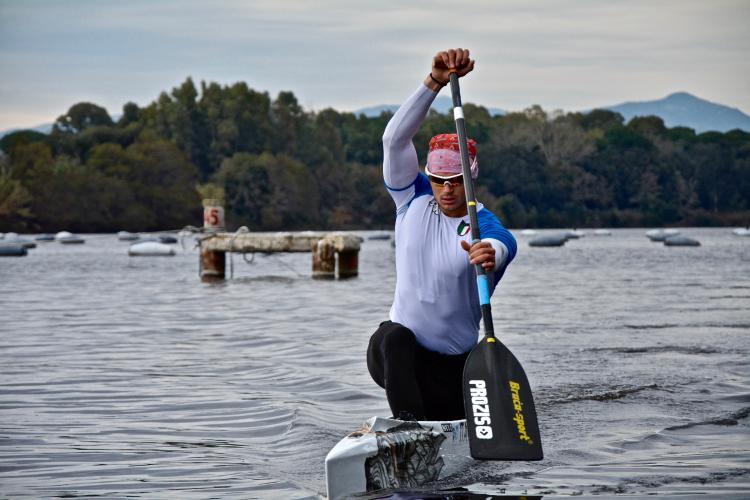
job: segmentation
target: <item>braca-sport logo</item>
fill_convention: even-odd
[[[519,440],[523,441],[532,446],[533,441],[527,432],[526,425],[523,413],[523,403],[520,396],[520,384],[510,379],[509,383],[511,391],[512,402],[515,413],[513,420],[516,424],[519,436]]]
[[[492,439],[493,437],[489,407],[489,402],[487,396],[486,384],[484,380],[469,380],[472,411],[471,417],[475,425],[475,434],[478,439]]]

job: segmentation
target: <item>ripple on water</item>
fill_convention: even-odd
[[[368,337],[387,315],[393,295],[394,253],[387,242],[364,242],[360,256],[360,278],[346,281],[313,281],[308,254],[258,255],[251,265],[234,256],[234,280],[206,285],[197,281],[197,253],[180,251],[171,259],[131,259],[113,235],[96,235],[80,249],[41,245],[23,261],[3,262],[2,304],[3,322],[0,335],[0,497],[102,496],[108,498],[304,498],[324,491],[324,455],[338,439],[373,414],[389,414],[383,391],[371,381],[364,361]],[[746,247],[717,230],[695,230],[711,251],[677,254],[649,244],[639,230],[614,230],[611,239],[580,239],[560,251],[542,253],[523,247],[492,300],[496,332],[521,361],[533,385],[547,458],[538,464],[482,462],[438,485],[473,486],[490,493],[585,494],[623,492],[632,494],[729,493],[748,487],[747,404],[750,384],[744,290],[750,289]]]

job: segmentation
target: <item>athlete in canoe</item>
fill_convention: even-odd
[[[516,253],[517,246],[513,236],[488,209],[477,203],[478,219],[482,241],[472,245],[458,142],[456,134],[442,134],[431,138],[424,173],[420,172],[417,155],[412,141],[437,94],[447,83],[453,68],[461,78],[475,69],[468,50],[458,48],[437,53],[433,58],[431,72],[417,90],[398,110],[387,125],[383,138],[384,150],[383,174],[386,187],[396,206],[395,240],[397,281],[394,300],[388,320],[382,323],[370,339],[367,355],[368,369],[375,382],[384,388],[394,417],[428,420],[451,420],[465,418],[462,391],[462,372],[468,353],[477,343],[481,313],[473,264],[481,264],[489,274],[492,291]],[[476,179],[478,172],[475,142],[469,139],[469,148],[472,178]]]

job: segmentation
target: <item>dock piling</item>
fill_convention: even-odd
[[[200,278],[204,281],[213,281],[225,279],[226,256],[225,252],[206,249],[201,246],[201,263]]]
[[[338,273],[339,279],[358,276],[358,250],[343,250],[338,253]]]
[[[240,253],[312,252],[312,274],[314,279],[336,279],[338,266],[338,279],[352,278],[358,275],[358,256],[361,240],[358,236],[350,233],[336,232],[319,232],[305,231],[294,233],[285,232],[271,233],[261,233],[241,232],[233,233],[213,232],[200,239],[201,265],[201,278],[205,280],[218,280],[225,279],[225,253],[230,251]]]
[[[312,270],[314,279],[335,279],[336,258],[335,251],[333,244],[325,239],[322,239],[312,244]]]

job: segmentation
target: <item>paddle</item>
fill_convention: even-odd
[[[494,335],[490,301],[490,288],[488,278],[483,267],[476,264],[477,282],[484,328],[484,336],[467,357],[463,375],[464,403],[466,413],[471,456],[476,459],[495,460],[542,460],[543,454],[537,418],[529,382],[521,365],[515,357]],[[472,244],[480,241],[476,202],[471,175],[464,117],[457,73],[451,72],[450,81],[456,126],[461,156],[463,178],[472,235]]]

